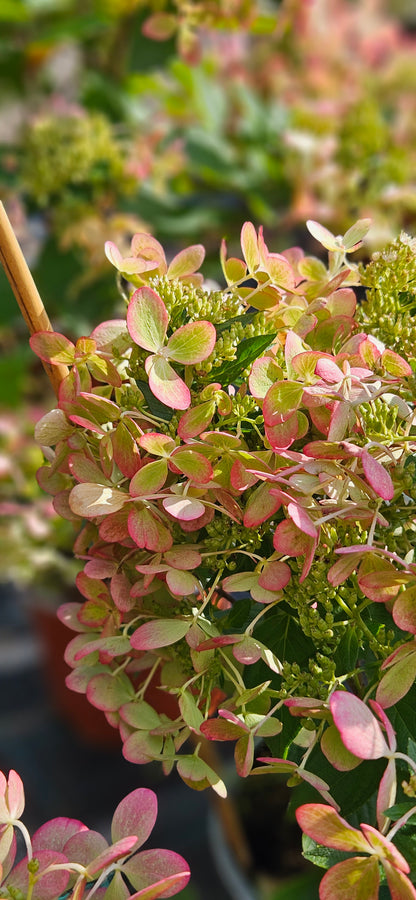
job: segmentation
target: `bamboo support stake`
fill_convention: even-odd
[[[22,251],[15,235],[3,204],[0,201],[0,260],[31,335],[38,331],[53,331],[51,324]],[[51,382],[56,395],[58,395],[59,386],[70,370],[64,364],[54,365],[42,361],[45,370]]]

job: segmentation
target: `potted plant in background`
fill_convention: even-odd
[[[413,436],[414,361],[399,353],[415,268],[414,242],[404,234],[363,268],[349,260],[367,233],[369,220],[361,220],[340,237],[312,221],[308,229],[329,251],[329,266],[294,247],[280,254],[269,250],[262,232],[247,221],[241,232],[242,258],[228,258],[224,244],[221,253],[226,289],[205,290],[198,270],[205,254],[201,245],[189,247],[167,263],[163,248],[151,235],[137,233],[126,258],[110,242],[106,255],[131,285],[126,318],[104,322],[75,344],[61,334],[42,331],[31,337],[32,348],[48,366],[71,366],[59,389],[58,406],[37,423],[36,438],[53,456],[37,476],[62,516],[80,517],[75,553],[85,564],[76,580],[85,602],[64,604],[58,615],[77,633],[67,647],[68,687],[84,693],[120,733],[125,757],[136,764],[160,759],[166,774],[175,766],[185,783],[199,790],[210,786],[222,797],[227,791],[221,776],[204,757],[204,741],[234,742],[238,775],[286,773],[295,789],[292,804],[305,835],[304,855],[328,869],[320,885],[320,898],[339,897],[377,897],[380,878],[386,879],[393,897],[413,898],[414,726],[411,702],[414,681]],[[167,715],[154,701],[154,687],[175,699],[176,710]],[[358,308],[354,287],[369,284],[369,299]],[[390,331],[392,350],[372,331]]]

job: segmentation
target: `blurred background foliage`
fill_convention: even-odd
[[[336,232],[344,232],[356,218],[370,216],[373,222],[368,253],[404,229],[413,231],[416,218],[416,48],[414,4],[389,0],[115,0],[1,0],[0,11],[0,192],[55,328],[75,337],[88,333],[98,321],[118,314],[120,301],[112,268],[103,254],[104,240],[113,240],[122,250],[136,231],[151,231],[171,254],[196,241],[207,245],[206,276],[221,279],[217,253],[223,236],[235,251],[244,219],[265,225],[266,237],[274,251],[299,243],[307,250],[306,218],[315,218]],[[5,461],[0,473],[3,503],[34,504],[44,502],[32,493],[33,469],[20,461],[13,441],[31,443],[31,425],[38,403],[50,405],[44,378],[28,347],[27,335],[3,272],[0,270],[0,404],[15,414],[4,418],[1,437],[3,460],[13,455],[20,476],[13,478]],[[61,534],[51,538],[61,549],[66,540]],[[25,552],[36,570],[36,553]]]

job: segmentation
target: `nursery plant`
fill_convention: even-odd
[[[416,262],[416,242],[404,234],[364,266],[352,261],[371,225],[365,218],[338,237],[313,220],[308,231],[328,252],[328,265],[295,246],[281,253],[270,251],[261,229],[246,221],[241,230],[241,257],[228,257],[225,241],[220,249],[225,288],[206,286],[199,270],[205,256],[202,245],[187,247],[168,262],[161,244],[150,234],[136,233],[126,257],[109,241],[105,247],[126,303],[126,317],[102,322],[75,344],[63,334],[43,330],[31,336],[31,347],[47,366],[70,367],[60,384],[58,405],[38,422],[35,433],[48,458],[37,474],[59,514],[80,524],[73,552],[84,563],[76,581],[82,600],[61,606],[58,617],[76,634],[67,646],[68,688],[85,694],[121,734],[125,759],[137,764],[160,760],[166,775],[175,767],[185,783],[198,790],[211,786],[223,798],[227,790],[220,774],[204,757],[205,741],[234,742],[237,773],[242,777],[286,772],[294,789],[292,805],[304,834],[304,856],[328,870],[320,885],[320,898],[375,898],[386,880],[393,898],[413,899],[416,853],[415,584],[415,462],[413,325],[411,318]],[[405,355],[401,353],[401,334],[407,338]]]
[[[110,900],[125,900],[129,897],[150,900],[159,897],[170,897],[182,890],[189,880],[189,869],[184,859],[173,851],[156,849],[140,850],[151,834],[157,815],[157,798],[153,791],[140,787],[130,793],[118,804],[111,821],[111,844],[100,833],[91,830],[79,820],[63,817],[54,818],[43,825],[31,836],[21,819],[25,806],[24,786],[18,774],[11,769],[8,778],[0,771],[0,896],[9,900],[80,900],[92,897]],[[16,863],[17,835],[24,844],[26,855]]]

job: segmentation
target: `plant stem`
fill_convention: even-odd
[[[24,319],[31,335],[39,331],[53,331],[51,324],[36,286],[12,227],[3,204],[0,201],[0,259]],[[69,372],[68,366],[62,364],[52,365],[45,361],[41,361],[55,392],[58,396],[60,384]]]

